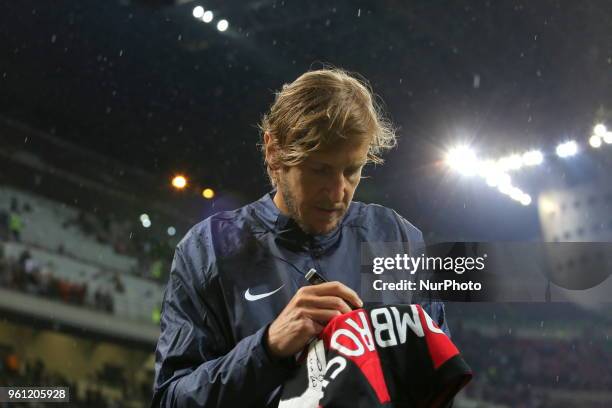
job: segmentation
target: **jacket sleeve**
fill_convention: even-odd
[[[268,325],[253,334],[242,339],[236,344],[228,344],[219,316],[226,313],[216,307],[213,298],[204,300],[201,294],[207,291],[197,290],[193,260],[184,257],[178,246],[172,264],[169,282],[164,292],[160,323],[161,331],[155,354],[155,377],[151,407],[209,407],[264,406],[267,396],[283,382],[295,365],[290,359],[273,359],[268,352],[265,341]]]

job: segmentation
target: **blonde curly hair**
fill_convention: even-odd
[[[275,99],[268,113],[263,116],[259,126],[262,140],[260,146],[263,152],[268,175],[272,185],[277,185],[270,167],[293,166],[303,161],[309,154],[343,139],[354,139],[371,137],[367,158],[368,163],[383,164],[381,154],[397,145],[395,130],[390,121],[386,119],[380,106],[376,101],[369,83],[361,77],[338,68],[329,68],[306,72],[290,84],[285,84],[280,91],[275,93]],[[270,134],[270,142],[275,144],[277,154],[272,157],[267,157],[263,140],[265,133]]]

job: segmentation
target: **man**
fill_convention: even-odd
[[[295,368],[295,356],[331,318],[363,305],[357,293],[360,286],[360,245],[364,242],[405,242],[413,251],[423,246],[422,233],[392,210],[376,205],[368,205],[351,201],[367,162],[381,163],[380,153],[395,146],[394,129],[383,119],[367,85],[342,70],[333,69],[307,72],[277,93],[274,103],[260,125],[263,137],[262,149],[273,191],[259,200],[239,209],[216,214],[193,227],[177,246],[162,307],[161,332],[156,351],[155,380],[152,406],[183,407],[272,407],[277,405],[281,386]],[[425,307],[435,321],[447,331],[442,303],[433,303]],[[313,267],[330,282],[310,287],[303,275]]]

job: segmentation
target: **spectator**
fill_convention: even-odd
[[[5,361],[5,365],[7,369],[10,373],[17,374],[19,374],[20,370],[20,362],[18,356],[13,352],[6,357]]]
[[[13,240],[20,242],[21,240],[21,231],[23,227],[23,222],[21,216],[16,212],[11,212],[9,216],[9,225],[10,235]]]
[[[161,260],[157,258],[151,265],[150,269],[150,273],[151,277],[155,280],[161,280],[163,272],[163,265]]]
[[[53,263],[49,262],[45,264],[40,268],[39,279],[39,293],[44,296],[50,296],[50,290],[53,274]]]
[[[23,276],[25,280],[25,288],[28,293],[37,293],[38,289],[39,270],[40,266],[39,262],[35,258],[30,257],[24,261],[24,268],[23,270],[24,274]]]
[[[116,291],[119,293],[123,293],[124,291],[124,286],[122,282],[118,273],[115,273],[113,279],[114,286]]]

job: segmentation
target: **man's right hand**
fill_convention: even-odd
[[[355,291],[339,282],[335,281],[300,288],[288,304],[270,326],[268,330],[267,339],[268,348],[273,355],[279,357],[288,357],[302,350],[311,338],[319,334],[329,320],[334,317],[351,311],[350,305],[357,307],[362,307],[363,303]]]

